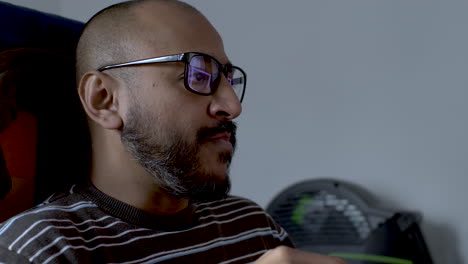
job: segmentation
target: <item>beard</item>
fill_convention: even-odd
[[[214,127],[203,127],[198,130],[193,140],[189,141],[189,137],[183,130],[168,126],[164,126],[158,118],[151,118],[149,114],[144,114],[139,105],[134,103],[129,110],[128,119],[122,130],[121,139],[127,150],[145,169],[153,178],[155,184],[162,188],[171,195],[181,199],[188,199],[194,202],[207,202],[226,198],[230,190],[231,186],[228,172],[236,144],[236,124],[231,121],[221,121]],[[208,141],[209,137],[221,132],[231,132],[230,141],[233,147],[233,151],[215,153],[218,162],[226,164],[226,172],[222,175],[214,173],[204,166],[203,162],[200,158],[200,148]]]

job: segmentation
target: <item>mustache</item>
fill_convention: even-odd
[[[220,121],[216,126],[210,127],[203,127],[199,130],[197,134],[198,142],[200,143],[204,142],[207,138],[211,137],[219,133],[230,132],[231,136],[230,140],[234,147],[236,140],[237,125],[235,122],[231,121]]]

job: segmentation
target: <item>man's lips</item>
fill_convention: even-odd
[[[206,141],[226,141],[230,143],[231,135],[231,133],[226,131],[226,132],[217,133],[213,135],[206,138]]]
[[[235,148],[236,144],[236,124],[231,121],[224,121],[213,127],[204,127],[200,128],[197,134],[197,140],[198,144],[206,144],[214,146],[217,148],[221,148],[233,152]]]
[[[214,143],[216,146],[228,149],[229,151],[233,151],[234,146],[233,145],[231,141],[231,133],[229,132],[220,132],[222,133],[217,133],[211,136],[205,138],[205,142],[210,143]]]

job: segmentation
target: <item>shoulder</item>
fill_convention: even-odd
[[[67,213],[80,211],[79,210],[85,208],[97,207],[92,201],[86,199],[82,196],[73,192],[73,186],[70,189],[64,192],[56,193],[51,196],[41,203],[11,218],[0,224],[0,237],[11,227],[24,223],[52,217],[57,218],[62,218],[66,217]]]
[[[93,231],[101,226],[107,226],[116,222],[115,218],[105,214],[96,204],[73,187],[64,192],[55,194],[39,205],[11,218],[0,225],[0,263],[23,263],[24,261],[41,263],[50,257],[60,255],[63,250],[71,247],[74,242],[79,241],[83,241],[83,234],[89,230],[89,234],[93,234]]]
[[[97,207],[95,204],[88,200],[84,200],[82,196],[74,193],[72,188],[66,192],[54,194],[42,203],[26,211],[15,216],[0,224],[0,246],[10,250],[17,244],[26,237],[28,232],[35,229],[40,230],[51,223],[57,223],[69,221],[74,218],[69,216],[74,215],[85,214],[89,209]]]

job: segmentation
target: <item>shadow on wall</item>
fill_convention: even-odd
[[[432,254],[433,260],[435,264],[456,263],[466,263],[462,258],[460,253],[459,244],[459,236],[455,230],[451,227],[445,224],[439,224],[431,222],[428,218],[427,220],[423,220],[424,232],[425,237],[429,247]]]

